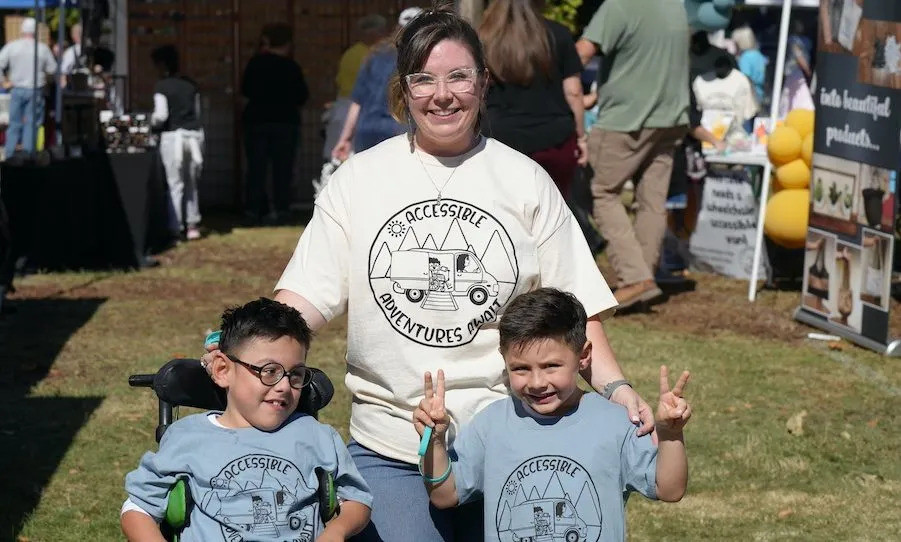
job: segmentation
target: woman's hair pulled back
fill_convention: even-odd
[[[476,68],[480,75],[485,71],[486,65],[481,42],[475,29],[463,18],[455,12],[455,6],[453,0],[435,0],[431,9],[424,11],[398,31],[395,40],[397,52],[397,71],[389,84],[389,108],[393,117],[402,124],[407,122],[405,94],[405,76],[421,71],[435,45],[444,40],[452,40],[463,44],[469,51],[475,61]]]

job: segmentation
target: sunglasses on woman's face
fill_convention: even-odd
[[[289,372],[280,363],[274,362],[269,362],[261,366],[256,366],[245,362],[231,355],[224,354],[230,361],[243,366],[256,375],[264,385],[271,387],[279,383],[284,377],[288,377],[289,385],[295,389],[301,389],[309,384],[312,379],[313,372],[306,367],[301,365],[296,367]]]

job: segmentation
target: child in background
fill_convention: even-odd
[[[178,479],[186,479],[195,503],[181,540],[211,540],[215,539],[269,541],[295,540],[324,542],[343,541],[363,528],[369,521],[372,498],[337,431],[307,415],[295,412],[302,392],[313,374],[304,366],[312,333],[298,311],[278,302],[263,298],[223,312],[219,348],[208,369],[215,383],[228,391],[226,411],[190,415],[171,425],[162,438],[158,452],[145,453],[138,468],[126,476],[128,498],[122,508],[121,525],[128,540],[162,540],[159,524],[165,514],[168,491]],[[317,466],[333,473],[338,498],[343,500],[340,514],[323,527],[319,515]]]
[[[437,389],[433,389],[431,373],[425,373],[425,398],[414,413],[414,424],[420,435],[430,431],[432,440],[425,442],[420,467],[433,505],[446,508],[484,498],[485,541],[534,540],[625,541],[625,501],[628,493],[636,491],[651,499],[677,502],[685,494],[688,470],[682,429],[692,412],[682,394],[690,373],[684,372],[671,390],[666,366],[660,368],[660,400],[656,415],[657,447],[649,434],[639,438],[624,409],[596,394],[583,392],[577,385],[579,372],[589,366],[592,346],[584,334],[586,313],[574,295],[543,287],[518,297],[508,306],[500,321],[500,351],[504,357],[513,397],[497,401],[484,409],[456,437],[451,460],[446,447],[445,435],[451,423],[444,406],[444,373],[438,370]],[[603,391],[607,398],[618,385],[629,385],[624,381],[613,382]]]

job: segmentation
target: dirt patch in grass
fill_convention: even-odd
[[[237,299],[269,294],[287,264],[301,230],[297,228],[266,228],[257,230],[237,229],[226,235],[213,235],[198,242],[183,244],[157,256],[161,267],[137,273],[108,273],[86,274],[77,280],[67,279],[63,285],[48,280],[18,281],[19,291],[13,298],[102,298],[198,301],[205,291],[218,298]],[[618,318],[642,324],[651,329],[676,331],[703,337],[716,336],[725,333],[793,343],[799,343],[814,329],[793,320],[792,315],[800,300],[800,291],[761,290],[754,304],[747,301],[747,282],[706,274],[692,274],[689,278],[695,283],[692,291],[673,291],[659,303],[645,309],[618,314]],[[890,327],[893,337],[901,332],[901,307],[893,300]],[[600,261],[601,270],[611,283],[615,275],[603,257]]]
[[[793,313],[800,303],[801,291],[759,289],[755,302],[751,303],[747,300],[748,282],[708,274],[696,273],[688,276],[689,280],[694,282],[693,291],[670,291],[666,286],[662,286],[667,295],[651,306],[628,311],[616,316],[641,323],[651,328],[685,332],[700,336],[714,336],[725,332],[757,338],[789,342],[801,342],[809,332],[818,330],[793,320]],[[890,322],[890,335],[894,337],[901,333],[901,304],[893,299],[891,303]],[[602,261],[600,265],[603,274],[612,285],[615,275],[609,265]]]

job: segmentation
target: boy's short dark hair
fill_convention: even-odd
[[[231,353],[245,342],[255,339],[266,339],[272,341],[287,336],[296,340],[308,350],[312,339],[312,332],[298,310],[285,304],[263,297],[242,306],[227,308],[222,315],[219,347],[222,352]]]
[[[499,322],[500,352],[505,355],[511,348],[522,349],[536,341],[552,338],[562,341],[576,353],[580,353],[587,340],[586,333],[587,314],[583,306],[573,294],[556,289],[545,287],[517,296],[506,308]]]

